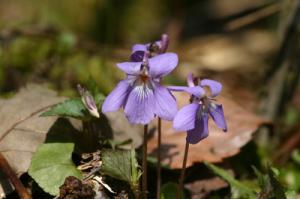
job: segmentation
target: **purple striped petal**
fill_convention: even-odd
[[[178,56],[174,53],[163,53],[165,54],[161,54],[149,59],[150,73],[153,78],[159,78],[168,74],[172,71],[174,70],[178,63]]]
[[[136,86],[130,93],[127,100],[125,107],[125,114],[130,123],[135,124],[148,124],[154,117],[155,98],[154,95],[153,90],[147,86],[142,85],[140,86]]]
[[[199,98],[203,97],[205,94],[205,90],[199,86],[192,87],[178,86],[168,86],[167,88],[172,91],[181,91],[179,92],[183,91],[189,93],[191,95],[193,95]]]
[[[125,80],[121,81],[120,81],[116,87],[106,98],[102,106],[102,112],[109,112],[116,111],[122,107],[123,105],[124,107],[125,102],[130,90],[130,87],[127,81]]]
[[[209,112],[214,121],[219,128],[226,132],[227,130],[227,124],[225,119],[223,110],[222,105],[214,104],[215,103],[210,103],[209,110]]]
[[[143,51],[135,51],[135,52],[131,54],[130,59],[131,61],[136,62],[142,62],[144,57],[145,52]]]
[[[147,51],[147,46],[143,44],[135,44],[134,46],[133,44],[132,51],[133,53],[137,51],[145,51],[143,52]]]
[[[187,85],[190,87],[194,87],[195,85],[193,75],[192,73],[189,73],[187,77]]]
[[[138,74],[140,71],[142,62],[124,62],[120,63],[117,63],[118,68],[125,72],[126,74],[135,75],[133,74]]]
[[[206,79],[201,80],[201,83],[200,83],[203,88],[203,86],[207,86],[209,87],[211,92],[211,96],[209,97],[215,97],[220,94],[220,93],[222,89],[222,84],[217,81]]]
[[[196,121],[195,128],[187,132],[187,139],[186,137],[187,142],[191,144],[195,144],[197,143],[208,136],[208,114],[206,113],[205,115],[204,113],[200,119]]]
[[[174,119],[173,124],[173,128],[177,131],[187,131],[195,128],[195,120],[197,116],[197,112],[199,108],[199,104],[197,103],[192,103],[190,104],[185,106],[181,109],[179,110]]]
[[[177,104],[175,99],[168,89],[162,86],[158,85],[157,86],[154,91],[156,105],[155,108],[155,114],[159,117],[165,120],[173,120],[177,112]]]

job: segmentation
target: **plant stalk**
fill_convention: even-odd
[[[158,117],[158,138],[157,155],[157,197],[155,198],[160,199],[161,185],[161,118]]]
[[[183,188],[185,175],[186,167],[187,160],[189,147],[189,144],[186,140],[184,155],[183,163],[180,177],[178,190],[177,191],[177,197],[175,198],[179,199],[182,199]]]
[[[148,125],[144,125],[144,131],[143,146],[143,150],[142,167],[143,171],[142,178],[142,192],[143,198],[147,198],[147,139]]]

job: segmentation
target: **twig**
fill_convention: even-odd
[[[92,176],[98,172],[99,172],[101,168],[99,167],[97,167],[93,169],[82,179],[82,181],[86,181],[87,180]]]
[[[30,195],[19,179],[14,172],[1,152],[0,154],[0,169],[11,182],[15,188],[18,194],[21,199],[31,199],[31,197]]]
[[[157,197],[155,198],[160,199],[161,181],[161,118],[158,118],[158,139],[157,156]]]
[[[142,192],[143,198],[147,198],[147,139],[148,125],[146,125],[148,124],[144,125],[144,131],[143,146],[143,150],[142,167],[143,171],[142,178]]]
[[[181,199],[182,198],[183,188],[184,180],[185,176],[186,166],[188,154],[189,146],[189,144],[186,140],[184,155],[183,163],[182,167],[181,174],[179,182],[179,187],[177,191],[177,199]]]

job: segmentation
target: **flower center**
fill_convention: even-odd
[[[143,74],[140,74],[140,78],[143,83],[145,83],[149,80],[149,76],[145,74],[141,73]]]

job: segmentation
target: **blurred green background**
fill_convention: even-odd
[[[197,57],[203,53],[202,46],[206,46],[212,38],[206,36],[223,34],[231,40],[240,30],[253,28],[253,23],[233,31],[226,28],[230,21],[271,3],[274,1],[248,0],[235,1],[227,0],[204,0],[200,1],[192,0],[177,0],[173,1],[167,0],[97,0],[66,0],[62,1],[54,0],[46,0],[42,1],[34,0],[0,0],[0,90],[2,94],[15,90],[27,82],[49,82],[57,89],[67,95],[74,95],[74,87],[78,82],[83,84],[92,76],[105,94],[109,92],[118,78],[122,78],[122,74],[117,71],[114,66],[116,62],[128,60],[131,46],[136,43],[153,41],[159,39],[162,33],[168,33],[171,38],[171,50],[180,53],[182,62],[189,60],[185,71],[194,67],[198,68],[213,67],[211,63],[207,64],[197,60]],[[259,20],[255,23],[255,29],[262,29],[263,33],[277,29],[278,21],[278,13],[274,12],[265,19]],[[173,82],[179,82],[184,78],[171,77],[166,81]],[[194,42],[203,37],[205,41]],[[240,41],[230,41],[234,45]],[[191,41],[192,45],[184,41]]]

